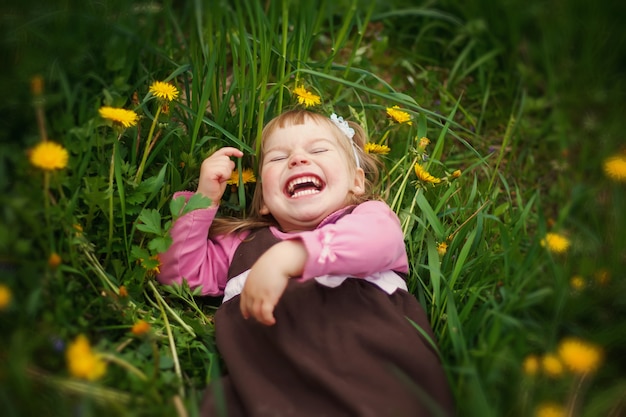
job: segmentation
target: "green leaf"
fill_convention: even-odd
[[[172,217],[175,218],[182,214],[183,207],[184,207],[186,202],[186,198],[184,196],[180,196],[175,198],[171,199],[169,207]]]
[[[440,266],[440,259],[436,243],[431,234],[429,233],[426,238],[427,242],[428,264],[429,269],[430,283],[433,290],[433,297],[434,299],[433,304],[436,306],[438,310],[441,308],[443,299],[441,297],[442,276]]]
[[[465,262],[468,257],[470,250],[475,239],[477,233],[477,229],[473,229],[470,233],[465,242],[459,254],[455,263],[454,269],[450,281],[450,287],[452,288],[456,282],[462,271],[464,266],[465,266]]]
[[[151,270],[159,266],[159,260],[157,259],[151,258],[143,259],[142,257],[142,267],[146,270]]]
[[[441,239],[445,238],[445,229],[435,213],[433,209],[428,201],[422,193],[416,194],[416,202],[419,207],[424,215],[428,223],[434,231],[437,238]]]
[[[152,233],[158,235],[162,235],[161,222],[161,216],[159,212],[155,209],[144,209],[141,213],[138,218],[137,229],[146,233]]]
[[[135,245],[133,245],[131,249],[131,256],[133,260],[137,260],[141,259],[145,260],[150,258],[150,256],[149,252],[145,249]]]
[[[173,367],[174,363],[173,359],[170,357],[164,355],[160,357],[159,362],[159,368],[163,370],[164,369],[169,369]]]
[[[408,101],[416,105],[417,105],[417,103],[413,97],[399,92],[393,92],[389,94],[400,100]]]
[[[154,197],[162,188],[165,181],[165,177],[167,165],[164,165],[160,170],[158,175],[149,178],[144,181],[148,190],[149,190],[150,198]]]
[[[130,205],[138,205],[142,203],[146,200],[146,196],[145,193],[141,192],[136,192],[136,191],[127,195],[126,200],[126,202]]]
[[[211,204],[211,199],[202,195],[202,194],[197,193],[192,196],[189,199],[183,210],[182,214],[188,213],[194,210],[208,208]]]
[[[160,253],[166,252],[172,242],[172,240],[170,236],[167,236],[163,237],[158,237],[154,239],[151,240],[148,244],[148,248],[153,251]]]

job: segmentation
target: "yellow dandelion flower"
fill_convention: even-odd
[[[48,259],[48,264],[50,268],[54,269],[58,267],[62,262],[62,259],[58,253],[54,252],[52,253],[51,253]]]
[[[558,404],[554,403],[543,403],[538,406],[535,413],[535,417],[565,417],[566,413],[564,407]]]
[[[143,259],[139,259],[141,266],[146,270],[148,275],[152,276],[160,274],[160,268],[161,264],[159,254],[154,254],[156,255],[151,256],[147,262]]]
[[[586,284],[585,281],[583,277],[578,275],[574,275],[570,280],[570,285],[574,290],[578,291],[583,290]]]
[[[441,179],[437,178],[432,175],[427,171],[418,163],[416,163],[414,167],[415,172],[419,180],[420,180],[427,183],[437,184],[441,182]]]
[[[5,309],[10,305],[12,297],[12,293],[10,288],[4,284],[0,284],[0,311]]]
[[[40,75],[36,75],[31,78],[30,82],[31,92],[34,96],[39,96],[43,94],[44,88],[44,80],[42,76]]]
[[[579,374],[584,374],[595,371],[599,367],[602,360],[602,349],[598,346],[581,340],[576,338],[565,338],[559,343],[558,353],[564,365],[572,372]]]
[[[386,112],[389,117],[396,122],[400,124],[405,123],[412,125],[411,117],[409,113],[402,111],[399,106],[395,105],[394,107],[386,108]]]
[[[308,91],[302,86],[294,88],[294,93],[298,100],[299,104],[304,104],[307,108],[321,103],[321,98],[318,96]]]
[[[610,157],[605,160],[603,166],[606,176],[613,180],[624,182],[626,182],[626,154],[622,154],[616,155]]]
[[[178,97],[179,93],[178,89],[173,85],[169,83],[160,81],[155,81],[149,88],[150,93],[151,93],[158,98],[168,101],[172,101]]]
[[[254,174],[252,170],[248,168],[246,168],[241,173],[243,185],[244,184],[256,182],[256,179]],[[231,175],[230,179],[227,182],[227,184],[234,185],[238,185],[239,181],[239,173],[235,170]]]
[[[69,153],[64,147],[57,143],[50,141],[43,141],[30,150],[29,158],[32,165],[43,170],[50,171],[63,169],[67,167],[69,158]]]
[[[160,274],[160,270],[161,262],[159,254],[154,254],[156,255],[151,256],[151,259],[156,261],[156,265],[151,269],[151,272],[154,274]]]
[[[542,359],[541,363],[543,370],[548,376],[552,377],[556,377],[560,376],[563,372],[563,365],[558,356],[554,354],[546,354]]]
[[[149,332],[150,328],[151,328],[150,324],[143,320],[137,320],[132,327],[131,331],[134,335],[139,336],[143,335]]]
[[[603,286],[607,284],[610,280],[610,273],[608,270],[604,269],[600,269],[594,274],[594,278],[596,282],[598,285]]]
[[[559,254],[563,253],[567,251],[570,245],[570,241],[563,235],[555,233],[547,233],[545,237],[541,241],[541,245],[548,248],[552,252]]]
[[[371,143],[366,143],[364,147],[364,151],[367,153],[374,154],[386,155],[390,152],[390,148],[388,146]]]
[[[448,243],[442,242],[437,245],[437,251],[440,256],[444,256],[446,254],[448,246],[447,244]]]
[[[456,170],[451,174],[451,178],[454,179],[459,178],[462,174],[461,170]]]
[[[106,362],[98,354],[93,352],[86,336],[80,334],[74,341],[70,343],[66,351],[66,360],[70,374],[75,377],[92,381],[99,379],[106,373]]]
[[[104,106],[99,109],[99,113],[101,117],[105,119],[110,120],[116,124],[123,126],[125,128],[131,127],[137,124],[139,116],[134,111],[121,108],[117,108],[106,106]]]
[[[118,295],[123,298],[128,297],[128,292],[127,288],[123,285],[121,285],[118,289]]]
[[[419,149],[423,150],[430,144],[430,140],[428,138],[424,137],[423,137],[419,139],[419,143],[418,145]]]
[[[536,355],[528,355],[524,360],[522,366],[524,373],[531,376],[535,375],[538,371],[540,366],[539,359]]]

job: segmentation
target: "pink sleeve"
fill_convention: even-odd
[[[193,290],[200,286],[202,295],[222,295],[227,279],[228,269],[235,251],[241,240],[240,236],[227,235],[209,239],[208,232],[218,208],[206,208],[192,211],[182,216],[175,221],[170,232],[173,241],[168,250],[160,255],[161,264],[158,276],[159,282],[167,285],[175,283],[180,284],[185,279]],[[181,196],[190,197],[192,192],[175,193],[174,198]]]
[[[364,277],[376,272],[391,270],[404,273],[408,272],[408,262],[403,235],[398,217],[383,201],[368,201],[357,206],[352,212],[339,219],[336,223],[325,225],[318,229],[302,233],[298,236],[304,244],[309,255],[303,271],[302,279],[307,279],[328,274],[348,274],[358,277]]]

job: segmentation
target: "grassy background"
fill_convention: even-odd
[[[215,148],[228,144],[247,150],[242,167],[254,167],[255,138],[265,122],[283,109],[297,106],[292,91],[299,83],[323,97],[321,111],[334,110],[361,122],[375,143],[384,139],[393,151],[387,156],[383,191],[402,220],[411,262],[410,289],[428,310],[461,416],[528,416],[543,400],[565,404],[575,382],[567,375],[551,380],[542,375],[531,378],[521,372],[524,357],[553,351],[563,336],[576,336],[602,345],[605,363],[580,393],[579,416],[623,415],[626,386],[624,274],[626,244],[624,186],[603,176],[602,161],[623,149],[626,34],[621,28],[626,5],[581,1],[384,1],[240,2],[28,1],[0,8],[3,65],[0,132],[1,282],[12,290],[12,302],[0,315],[0,405],[7,415],[194,415],[201,390],[220,372],[210,318],[216,302],[195,297],[188,289],[156,286],[145,261],[162,247],[171,216],[170,201],[173,191],[194,189],[201,161]],[[64,355],[67,344],[82,332],[109,361],[106,377],[92,383],[69,378]],[[37,112],[44,114],[46,135],[70,150],[70,167],[51,176],[49,189],[44,191],[43,174],[28,164],[27,151],[41,139]],[[159,119],[159,138],[149,156],[142,182],[134,181],[157,103],[146,93],[155,80],[170,80],[182,94]],[[424,156],[415,150],[415,138],[428,136],[428,170],[441,177],[461,168],[462,177],[435,187],[416,186],[412,165]],[[140,124],[119,134],[97,115],[103,104],[134,109],[142,116]],[[539,243],[550,230],[566,234],[573,244],[566,255],[553,255]],[[226,211],[241,216],[252,192],[248,186],[229,192]],[[412,126],[394,124],[386,118],[385,107],[399,105],[413,116]],[[36,74],[45,80],[44,96],[35,100],[28,87]],[[152,324],[149,335],[133,336],[129,328],[140,318]],[[569,284],[575,274],[584,277],[588,286],[576,292]],[[59,253],[63,263],[55,269],[47,265],[50,253]],[[436,253],[440,242],[449,243],[446,255]],[[602,284],[593,278],[602,272],[610,279]],[[129,297],[118,296],[120,284],[128,288]]]

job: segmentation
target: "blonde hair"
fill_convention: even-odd
[[[356,205],[369,200],[380,199],[374,193],[374,189],[379,179],[380,162],[375,156],[365,152],[364,148],[367,138],[364,129],[358,124],[348,120],[348,124],[356,131],[351,141],[327,116],[302,109],[288,110],[269,121],[264,128],[261,135],[261,152],[257,178],[261,179],[264,160],[264,145],[266,141],[277,129],[304,124],[307,120],[311,120],[318,124],[326,126],[335,133],[335,137],[345,158],[349,161],[350,171],[354,174],[359,165],[365,173],[364,193],[359,195],[351,194],[350,203]],[[209,231],[210,236],[221,235],[249,230],[267,226],[278,226],[278,223],[271,214],[263,215],[259,212],[263,206],[263,196],[262,181],[259,180],[256,185],[248,216],[244,219],[228,217],[215,219]]]

